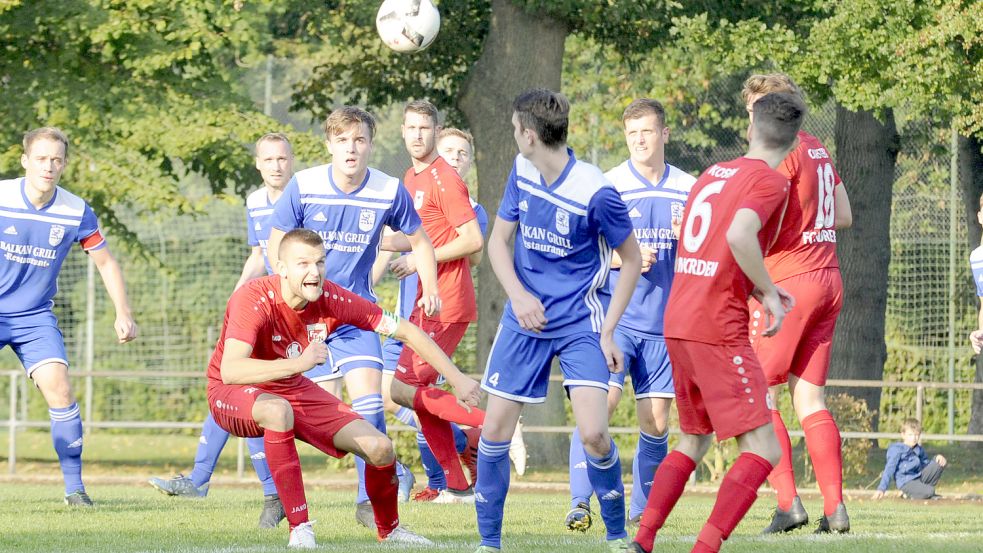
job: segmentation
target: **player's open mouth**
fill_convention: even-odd
[[[305,288],[316,289],[319,287],[320,283],[317,279],[313,281],[305,281],[304,280],[303,285]]]

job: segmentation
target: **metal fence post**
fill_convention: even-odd
[[[10,392],[9,422],[8,431],[8,474],[16,474],[16,443],[17,421],[17,384],[18,371],[11,371]]]
[[[955,380],[956,288],[955,278],[956,268],[956,254],[958,214],[961,208],[959,204],[958,151],[958,132],[954,127],[951,132],[950,179],[949,247],[950,255],[949,280],[948,323],[949,329],[947,382],[952,384]],[[954,434],[954,389],[949,388],[947,393],[948,435]]]
[[[924,392],[924,387],[920,385],[916,389],[916,417],[920,424],[923,422],[923,414]]]
[[[94,367],[94,335],[95,303],[95,267],[91,256],[87,256],[86,316],[85,333],[84,368],[86,373],[85,380],[85,415],[84,422],[92,422],[94,384],[92,374]],[[89,435],[92,431],[92,427],[87,425],[84,434]]]

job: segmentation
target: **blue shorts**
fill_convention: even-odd
[[[11,316],[4,315],[0,320],[0,348],[10,345],[24,367],[26,374],[30,377],[34,370],[47,363],[60,363],[68,366],[67,356],[65,348],[63,335],[57,326],[57,318],[49,311],[29,315]]]
[[[675,393],[672,376],[672,369],[664,338],[646,338],[635,335],[628,330],[617,327],[614,335],[616,344],[623,351],[626,371],[611,374],[609,385],[623,389],[626,373],[630,375],[636,399],[651,398],[675,398]]]
[[[609,373],[599,342],[599,335],[594,333],[582,333],[554,338],[539,338],[519,333],[500,325],[491,350],[481,386],[487,393],[515,401],[526,403],[543,403],[547,395],[551,365],[554,357],[558,357],[564,378],[563,385],[568,388],[579,386],[595,387],[607,391],[608,387]]]
[[[403,343],[389,336],[382,344],[382,361],[383,359],[382,370],[383,373],[394,374],[403,348]]]
[[[382,357],[380,341],[376,333],[364,330],[345,324],[329,335],[326,343],[329,351],[329,363],[315,367],[304,373],[311,381],[318,382],[340,378],[352,369],[363,368],[382,369]]]

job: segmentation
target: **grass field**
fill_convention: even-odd
[[[147,476],[166,476],[189,469],[197,442],[195,436],[95,434],[86,438],[85,473],[96,508],[89,510],[71,509],[61,503],[62,487],[47,431],[19,432],[17,478],[0,478],[0,552],[241,552],[283,551],[288,537],[284,523],[279,530],[265,531],[255,528],[262,498],[249,467],[244,481],[235,480],[234,441],[223,454],[209,498],[198,501],[164,497],[144,483]],[[946,501],[914,502],[889,499],[876,502],[857,496],[848,500],[854,533],[847,536],[815,536],[810,533],[822,503],[816,496],[805,496],[805,504],[814,519],[809,528],[781,537],[756,536],[769,520],[773,498],[766,491],[726,546],[725,551],[870,553],[983,551],[983,502]],[[606,552],[600,523],[587,534],[571,534],[561,525],[567,509],[566,494],[556,491],[529,491],[528,486],[509,495],[504,529],[506,552]],[[300,451],[308,485],[309,504],[319,542],[324,549],[354,553],[384,549],[374,541],[374,535],[354,522],[352,474],[328,466],[323,455],[301,444]],[[416,531],[436,541],[442,551],[472,552],[478,543],[473,506],[409,504],[402,509],[402,520]],[[657,551],[688,552],[713,503],[712,494],[686,494],[657,541]],[[941,449],[953,464],[939,492],[950,497],[982,491],[980,458],[964,447],[952,446]],[[563,481],[563,473],[534,470],[516,483]],[[879,470],[883,452],[871,460],[871,471]],[[849,483],[851,487],[864,487],[871,477]],[[0,431],[0,444],[6,444],[7,434]]]

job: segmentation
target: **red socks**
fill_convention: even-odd
[[[479,428],[483,425],[485,414],[483,410],[476,408],[472,408],[470,413],[463,407],[458,404],[455,396],[449,392],[436,388],[418,388],[414,397],[413,408],[417,413],[426,412],[434,415],[442,420],[472,427]]]
[[[388,536],[399,524],[398,505],[398,479],[396,475],[395,461],[385,466],[375,466],[365,463],[365,480],[366,492],[371,502],[380,541]]]
[[[790,511],[793,499],[797,494],[794,478],[794,471],[792,463],[792,446],[788,432],[779,411],[771,409],[772,422],[777,440],[781,448],[782,454],[779,462],[768,477],[768,482],[777,492],[778,508],[784,511]]]
[[[639,528],[634,540],[646,551],[651,551],[657,531],[662,528],[667,517],[682,494],[686,483],[696,466],[695,462],[684,454],[674,450],[667,455],[655,473],[651,489],[646,506],[642,515]]]
[[[293,429],[282,432],[264,429],[264,443],[266,457],[276,489],[284,508],[290,529],[308,521],[308,511],[300,463],[295,444],[295,435]]]
[[[842,500],[842,464],[841,437],[837,426],[828,410],[821,410],[810,415],[802,421],[802,426],[805,436],[807,447],[815,469],[817,483],[824,498],[824,514],[829,515],[833,513],[838,505]]]
[[[772,470],[772,465],[762,457],[746,451],[740,455],[722,481],[713,510],[706,524],[698,537],[692,552],[718,552],[724,539],[726,540],[753,504],[757,497],[757,490]]]
[[[455,445],[453,434],[450,423],[429,412],[416,408],[416,412],[420,425],[420,430],[424,435],[426,441],[445,474],[448,488],[452,490],[459,491],[468,489],[469,485],[465,477]]]

